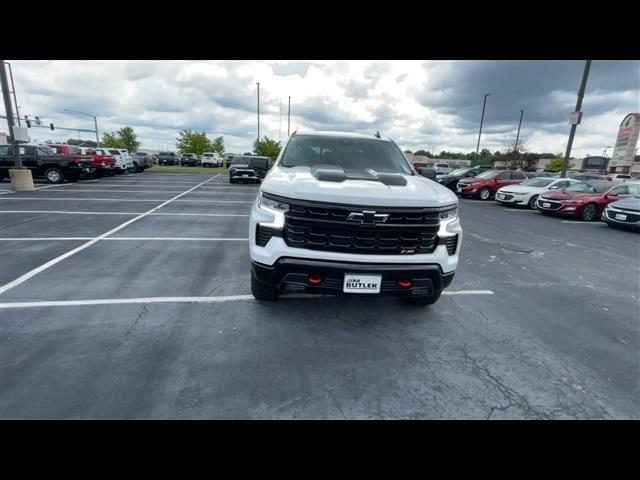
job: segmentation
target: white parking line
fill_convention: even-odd
[[[597,221],[590,221],[590,222],[574,220],[561,220],[562,223],[571,224],[588,224],[600,226],[605,226],[607,225],[603,222]]]
[[[183,190],[120,190],[98,189],[73,189],[73,191],[68,193],[83,192],[88,193],[97,192],[120,193],[179,193]],[[255,195],[256,192],[252,193],[238,192],[232,192],[202,191],[197,193],[203,193],[211,195]]]
[[[535,210],[516,209],[512,208],[503,208],[504,211],[515,212],[535,213],[537,213],[537,211]]]
[[[54,301],[26,302],[12,302],[0,303],[0,309],[36,308],[41,307],[72,306],[108,305],[129,304],[173,303],[217,303],[237,301],[250,301],[255,298],[251,295],[232,295],[234,296],[190,297],[161,297],[100,299],[78,300]],[[460,291],[443,291],[441,295],[463,295],[492,294],[494,292],[487,290],[462,290]],[[312,295],[304,295],[304,298],[312,298]],[[292,294],[289,298],[294,297]]]
[[[168,204],[198,188],[198,186],[203,185],[216,178],[218,175],[211,177],[199,184],[149,210],[148,211],[129,220],[93,239],[63,254],[28,272],[16,279],[0,287],[0,295],[14,287],[19,285],[45,270],[67,258],[85,249],[94,244],[98,241],[111,235],[131,224],[136,221],[143,218]]]
[[[31,201],[45,200],[76,201],[98,201],[121,202],[161,202],[167,199],[130,199],[108,198],[73,197],[10,197],[2,200],[9,200],[18,201],[22,200]],[[213,200],[197,200],[176,200],[179,202],[202,203],[229,203],[252,204],[254,201]],[[184,192],[189,194],[190,192]]]
[[[28,213],[37,214],[44,213],[70,215],[139,215],[145,212],[107,212],[85,211],[66,211],[44,210],[0,210],[0,214],[15,213]],[[230,214],[208,213],[166,213],[157,212],[149,214],[149,216],[193,216],[216,217],[248,217],[251,215],[245,214]]]
[[[221,237],[215,238],[217,237],[110,237],[106,238],[96,237],[0,237],[0,241],[75,241],[79,240],[114,241],[248,241],[248,238]]]

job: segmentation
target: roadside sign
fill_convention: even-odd
[[[572,125],[576,125],[580,124],[582,115],[582,113],[581,111],[577,111],[570,114],[570,122],[568,122]]]

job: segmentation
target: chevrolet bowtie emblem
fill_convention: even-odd
[[[358,222],[364,225],[371,225],[379,223],[383,223],[387,221],[389,214],[380,214],[375,211],[368,211],[364,210],[361,212],[351,212],[348,217],[346,221],[354,222]]]

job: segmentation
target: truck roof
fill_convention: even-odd
[[[309,135],[320,136],[335,137],[350,138],[371,139],[389,142],[391,140],[387,138],[379,138],[374,135],[361,134],[357,133],[348,132],[326,131],[296,131],[294,135]]]

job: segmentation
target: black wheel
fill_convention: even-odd
[[[491,191],[488,187],[484,187],[480,192],[479,196],[481,200],[489,200],[489,199],[491,196]]]
[[[55,183],[53,184],[62,183],[64,180],[64,175],[61,170],[55,167],[51,167],[53,168],[48,168],[45,172],[45,176],[46,180],[50,183]]]
[[[588,203],[584,208],[582,212],[581,217],[582,220],[587,222],[591,221],[596,217],[597,213],[597,208],[595,204],[591,203]]]
[[[537,209],[537,200],[538,196],[536,195],[533,195],[528,203],[528,207],[531,209]]]
[[[405,304],[412,305],[424,306],[434,304],[440,297],[441,293],[439,292],[431,296],[402,297]]]
[[[278,291],[276,287],[260,282],[252,275],[251,280],[251,290],[252,294],[257,300],[262,301],[272,301],[278,299]]]

